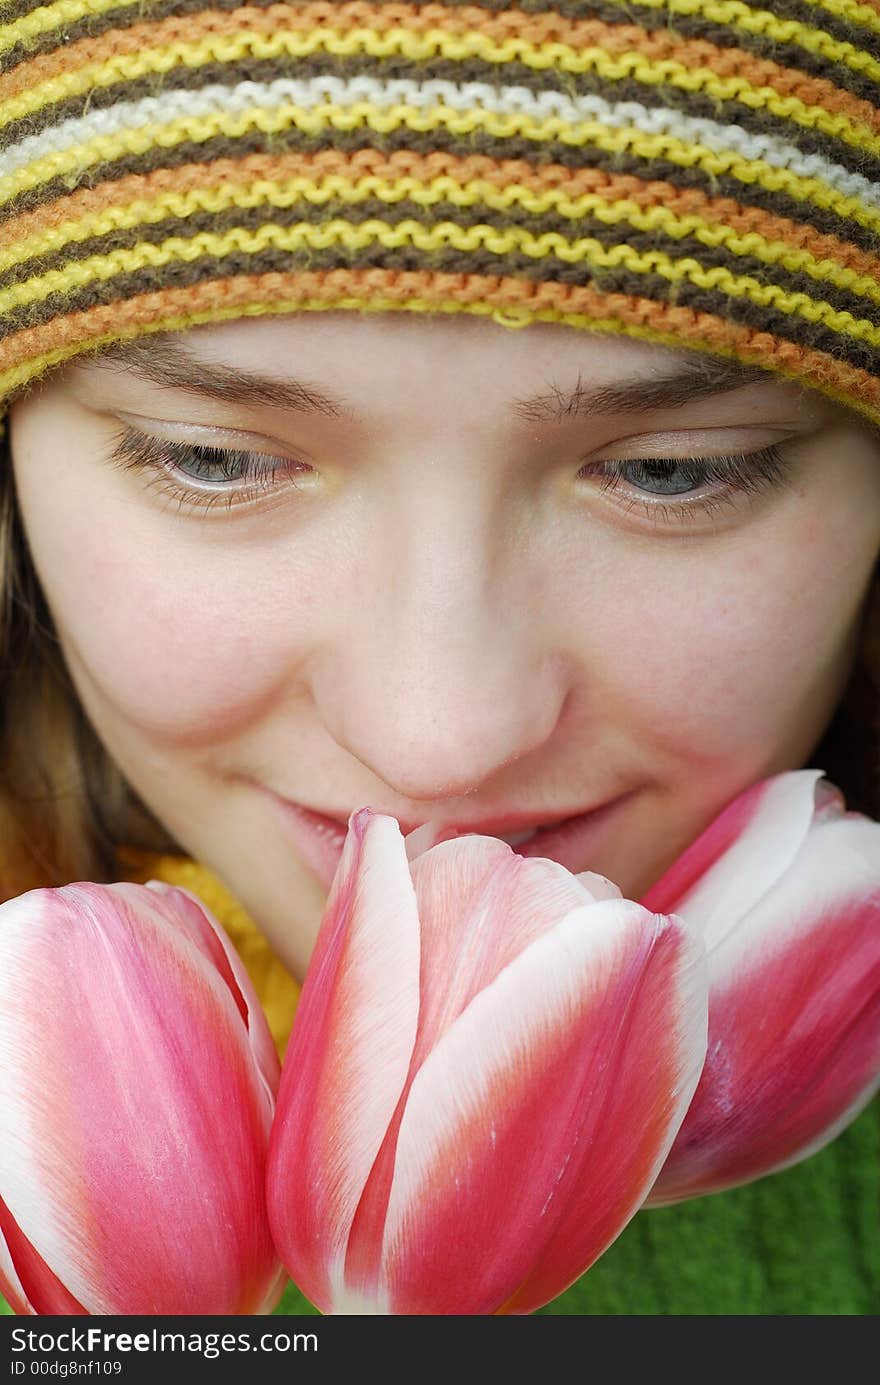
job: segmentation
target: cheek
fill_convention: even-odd
[[[766,545],[701,561],[631,566],[624,589],[617,589],[615,625],[605,628],[604,645],[611,652],[604,687],[611,696],[613,719],[631,730],[642,746],[679,759],[716,761],[738,756],[754,761],[804,732],[820,731],[848,668],[851,632],[870,570],[869,564],[823,584],[807,551]]]
[[[265,711],[298,666],[309,604],[307,591],[288,575],[267,584],[267,558],[254,552],[245,555],[176,533],[172,516],[158,525],[140,515],[134,523],[117,509],[101,518],[100,503],[89,512],[70,496],[71,505],[31,512],[29,533],[37,567],[74,679],[94,690],[100,705],[146,734],[172,745],[200,746],[237,733]],[[302,593],[301,605],[289,598],[299,589]]]

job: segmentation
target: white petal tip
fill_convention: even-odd
[[[580,872],[576,877],[580,883],[596,902],[607,899],[622,899],[623,895],[618,886],[606,877],[591,871]]]

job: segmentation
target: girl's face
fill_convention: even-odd
[[[364,804],[399,817],[405,831],[423,822],[520,839],[519,851],[605,874],[637,898],[733,796],[762,776],[808,763],[848,679],[880,537],[880,445],[866,428],[799,387],[683,352],[546,325],[514,332],[488,321],[333,313],[250,320],[153,340],[69,367],[11,411],[15,480],[27,536],[76,688],[100,738],[140,796],[181,845],[223,879],[295,973],[304,973],[349,814]]]

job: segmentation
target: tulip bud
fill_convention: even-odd
[[[186,891],[150,881],[150,885],[82,883],[30,892],[0,905],[0,1287],[19,1314],[253,1314],[272,1310],[285,1279],[270,1239],[264,1196],[265,1159],[280,1068],[268,1029],[246,972],[225,936],[197,899]]]
[[[288,1270],[303,1292],[324,1312],[423,1315],[526,1314],[558,1295],[598,1257],[634,1214],[655,1179],[694,1090],[705,1053],[706,1001],[702,948],[678,921],[652,915],[598,877],[578,878],[551,861],[521,858],[495,837],[462,836],[408,857],[396,820],[364,810],[354,814],[300,1001],[284,1067],[269,1153],[268,1196],[272,1232]]]
[[[649,910],[674,911],[702,932],[706,945],[710,984],[708,1056],[695,1097],[648,1202],[655,1206],[736,1186],[799,1162],[829,1143],[865,1107],[880,1083],[880,824],[846,810],[840,793],[815,770],[803,770],[766,779],[736,799],[665,874],[641,901]]]

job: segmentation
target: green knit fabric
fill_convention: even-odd
[[[544,1315],[875,1315],[880,1309],[880,1102],[875,1102],[832,1145],[796,1167],[730,1192],[638,1214],[595,1266],[560,1297],[539,1312]],[[316,1311],[291,1284],[276,1311],[282,1314],[312,1314]]]

